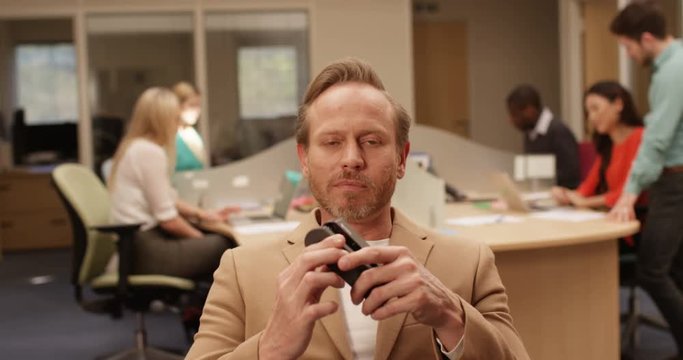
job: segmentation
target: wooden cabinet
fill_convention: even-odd
[[[0,172],[0,245],[3,251],[39,249],[66,247],[70,246],[72,242],[72,233],[67,213],[51,183],[50,172],[18,171]]]

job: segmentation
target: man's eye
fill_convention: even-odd
[[[337,140],[329,140],[324,142],[324,145],[329,146],[336,146],[340,144],[341,142]]]
[[[376,146],[381,144],[381,142],[379,140],[375,139],[368,139],[364,140],[360,143],[365,144],[371,146]]]

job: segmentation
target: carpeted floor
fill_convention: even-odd
[[[128,313],[122,320],[114,320],[109,317],[85,312],[75,302],[69,279],[70,254],[68,250],[44,251],[4,254],[0,264],[0,358],[5,359],[53,360],[66,359],[70,360],[91,359],[116,352],[133,346],[133,331],[136,320]],[[150,345],[185,353],[189,347],[177,315],[166,312],[151,314],[146,318]],[[641,326],[639,348],[633,359],[653,360],[664,359],[675,353],[674,343],[668,333]],[[641,293],[643,313],[658,316],[657,312],[649,298]],[[625,306],[625,292],[622,290],[622,306]]]
[[[0,358],[5,359],[55,360],[60,359],[93,359],[99,356],[108,355],[134,346],[135,318],[128,312],[123,319],[115,320],[107,316],[85,312],[77,305],[69,279],[70,252],[65,250],[23,253],[5,254],[0,262]],[[178,316],[169,312],[149,314],[146,319],[149,344],[182,353],[186,352],[189,346]],[[32,285],[31,279],[40,284]]]

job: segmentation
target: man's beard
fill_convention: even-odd
[[[528,121],[519,125],[518,128],[519,129],[524,132],[529,132],[535,129],[536,125],[536,123]]]
[[[653,66],[656,55],[648,51],[646,51],[641,45],[641,59],[637,62],[644,68],[651,69]]]
[[[644,56],[641,63],[641,66],[648,69],[652,68],[654,62],[654,58],[650,56]]]
[[[311,192],[324,210],[336,218],[341,218],[347,221],[358,221],[366,218],[374,214],[389,203],[393,194],[396,182],[395,171],[386,171],[383,179],[378,185],[374,184],[369,178],[358,172],[349,170],[342,170],[344,171],[335,176],[326,184],[322,184],[316,180],[315,174],[311,172],[309,176],[309,184]],[[333,184],[340,180],[351,180],[360,182],[369,189],[370,195],[365,190],[359,193],[353,192],[342,193],[346,200],[342,206],[342,201],[335,202],[330,196],[334,186]]]

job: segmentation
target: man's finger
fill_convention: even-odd
[[[373,311],[370,315],[374,320],[380,321],[401,313],[412,312],[416,306],[420,294],[414,292],[406,295],[406,296],[398,298],[391,298]]]
[[[328,315],[332,314],[338,310],[338,304],[334,302],[319,302],[321,303],[312,304],[308,306],[304,309],[302,315],[308,320],[306,321],[314,322]]]
[[[413,259],[401,258],[401,259],[379,267],[372,268],[363,272],[355,283],[351,290],[351,295],[353,303],[358,304],[363,300],[364,296],[378,287],[396,280],[400,274],[412,273],[417,265],[411,260]],[[405,263],[401,260],[406,259]]]
[[[343,271],[349,270],[364,264],[386,264],[394,261],[401,256],[411,256],[410,252],[407,248],[399,246],[382,246],[380,247],[367,247],[343,256],[338,263],[339,268]]]
[[[310,245],[304,248],[304,252],[314,251],[315,250],[333,247],[339,248],[343,248],[344,243],[345,239],[344,239],[343,235],[337,234],[329,236],[321,241]]]
[[[291,275],[295,280],[298,283],[303,276],[308,272],[313,271],[317,268],[324,265],[336,263],[339,259],[347,253],[343,250],[336,247],[326,247],[303,252],[295,261],[292,265],[293,269],[292,270]]]
[[[331,286],[338,288],[343,287],[344,282],[336,273],[330,272],[323,272],[309,271],[302,277],[301,281],[297,287],[295,295],[299,297],[299,301],[303,304],[311,299],[319,300],[319,296],[326,288]]]
[[[380,286],[375,287],[370,293],[368,297],[362,302],[362,312],[367,315],[371,314],[381,307],[388,303],[392,299],[399,299],[412,293],[422,288],[423,281],[418,276],[410,276],[397,279]]]

